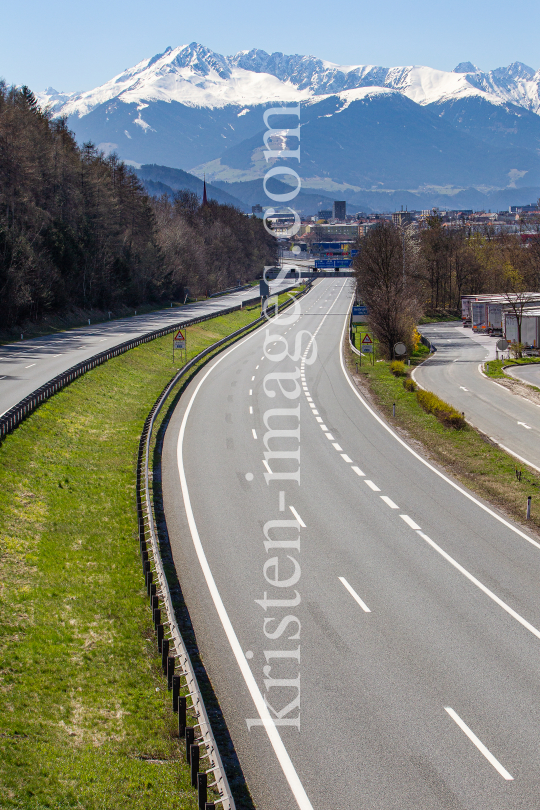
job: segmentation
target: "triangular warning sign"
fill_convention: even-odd
[[[371,344],[372,342],[372,340],[369,334],[366,333],[364,337],[362,339],[362,344]]]
[[[180,329],[174,337],[174,340],[185,340],[185,338],[181,330]]]

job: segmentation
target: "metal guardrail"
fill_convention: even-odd
[[[223,810],[235,810],[235,803],[215,739],[192,663],[178,625],[160,552],[156,521],[150,489],[150,452],[154,425],[159,414],[170,395],[179,382],[203,360],[220,348],[240,338],[266,320],[264,315],[205,349],[186,364],[167,385],[154,405],[145,422],[139,445],[137,472],[137,501],[140,547],[147,591],[153,610],[153,619],[164,673],[167,678],[168,688],[172,689],[173,709],[179,716],[179,737],[185,734],[186,746],[186,756],[191,765],[191,783],[198,791],[199,807],[204,808],[207,797],[207,787],[213,787],[218,790]],[[197,738],[186,722],[186,702],[179,694],[181,687],[185,688],[189,693],[196,718]],[[201,759],[208,763],[204,770],[198,770]],[[293,302],[287,301],[278,308],[280,312]],[[214,782],[208,783],[208,774],[213,775]],[[167,619],[162,622],[162,608]],[[311,284],[300,294],[304,294],[311,288]],[[174,674],[178,663],[180,674]],[[205,749],[201,757],[200,744]]]
[[[42,403],[83,374],[101,364],[142,344],[163,336],[183,327],[200,323],[218,316],[225,315],[241,309],[245,306],[260,300],[258,295],[234,306],[197,318],[188,318],[163,328],[132,339],[97,354],[75,365],[57,376],[25,397],[0,417],[0,441],[13,430]],[[279,290],[280,294],[287,290]]]

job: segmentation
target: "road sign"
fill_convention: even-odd
[[[362,339],[361,343],[362,351],[365,353],[369,353],[373,352],[373,341],[369,333],[366,333]]]
[[[394,345],[394,353],[399,356],[405,355],[407,351],[407,349],[406,345],[402,342],[399,342]]]
[[[315,266],[320,269],[329,268],[349,268],[352,263],[352,259],[327,259],[323,260],[315,260]]]
[[[498,340],[496,344],[496,348],[500,351],[504,351],[508,348],[509,344],[507,340],[506,340],[502,338]]]
[[[260,296],[264,298],[269,296],[269,285],[264,279],[260,279]]]
[[[353,306],[352,313],[352,323],[361,323],[367,321],[368,312],[368,308],[364,305],[360,305],[356,306]]]
[[[180,329],[174,337],[174,349],[181,350],[186,350],[186,338],[184,333]]]

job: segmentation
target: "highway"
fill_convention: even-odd
[[[464,329],[458,321],[435,324],[423,325],[420,330],[437,348],[435,354],[414,370],[413,377],[421,386],[433,392],[465,414],[465,418],[503,448],[534,468],[540,469],[540,410],[538,405],[514,393],[486,377],[480,370],[480,364],[486,360],[495,358],[495,339],[487,336],[473,335],[470,329]]]
[[[62,372],[98,353],[129,340],[190,318],[198,318],[239,304],[241,300],[247,300],[258,295],[258,286],[246,291],[235,293],[183,306],[165,309],[151,313],[60,332],[46,336],[5,345],[0,347],[0,416],[32,392]],[[273,291],[289,286],[291,281],[281,282],[270,286]]]
[[[538,772],[540,764],[540,601],[540,545],[409,448],[362,398],[345,372],[340,350],[353,286],[349,279],[320,281],[300,302],[301,313],[284,313],[282,322],[263,327],[217,357],[188,385],[173,414],[165,436],[162,471],[166,518],[175,563],[203,659],[219,700],[256,806],[262,810],[351,808],[365,810],[527,810],[538,806]]]

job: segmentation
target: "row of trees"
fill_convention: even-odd
[[[522,292],[540,290],[540,241],[534,239],[525,244],[520,234],[496,232],[488,226],[483,232],[472,232],[465,229],[444,227],[438,218],[433,217],[419,233],[383,222],[358,241],[359,252],[354,261],[359,294],[369,308],[370,325],[389,357],[396,342],[403,341],[411,348],[415,324],[424,312],[439,309],[459,310],[461,295],[492,292],[512,294],[517,306],[521,306]]]
[[[263,265],[276,262],[276,240],[267,234],[261,221],[246,216],[236,209],[212,203],[202,208],[196,195],[181,191],[174,202],[166,198],[156,201],[148,196],[134,172],[114,155],[106,157],[90,142],[79,148],[64,119],[52,120],[49,114],[41,110],[29,88],[8,87],[0,81],[0,321],[7,327],[28,319],[37,320],[47,313],[62,313],[74,308],[107,310],[127,305],[182,299],[186,285],[194,295],[212,291],[259,275]]]
[[[487,225],[480,231],[459,227],[445,227],[438,217],[432,217],[416,238],[415,273],[422,286],[425,306],[430,309],[444,308],[459,309],[461,295],[488,292],[518,292],[519,288],[533,290],[540,289],[540,243],[536,239],[524,244],[521,234],[495,230],[492,225]]]

